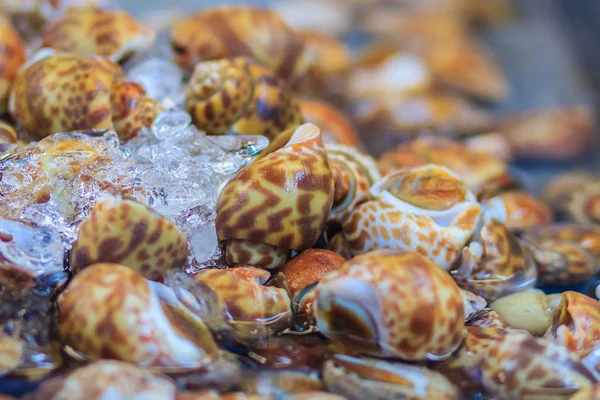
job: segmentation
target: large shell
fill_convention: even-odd
[[[559,223],[537,227],[528,230],[523,234],[523,239],[532,246],[532,253],[539,270],[539,279],[546,283],[564,285],[579,283],[585,281],[597,273],[599,267],[600,251],[600,230],[597,226],[565,223]]]
[[[462,256],[459,267],[453,274],[454,278],[462,288],[469,290],[491,301],[513,292],[522,291],[532,287],[535,283],[537,278],[537,271],[536,266],[528,250],[508,228],[497,220],[493,219],[484,224],[479,233],[480,240],[475,240],[462,250]]]
[[[474,232],[480,216],[481,208],[474,195],[458,177],[455,173],[444,167],[432,165],[395,172],[379,180],[371,189],[371,194],[376,198],[358,206],[343,223],[344,235],[354,254],[361,254],[379,248],[389,248],[415,250],[429,257],[444,269],[450,269],[457,260],[463,247]]]
[[[351,400],[361,400],[365,399],[384,400],[395,398],[421,400],[431,399],[448,400],[457,400],[459,393],[456,387],[447,379],[437,372],[421,367],[398,363],[393,363],[374,359],[358,358],[342,355],[336,355],[325,364],[323,375],[324,382],[329,390],[342,395]]]
[[[0,105],[0,113],[6,113],[10,91],[13,83],[17,76],[18,70],[25,61],[25,50],[24,45],[19,35],[10,22],[3,14],[0,14]]]
[[[143,126],[149,126],[161,109],[153,99],[145,98],[145,92],[141,85],[126,79],[124,74],[118,65],[96,56],[86,56],[67,53],[55,53],[34,61],[19,72],[11,92],[9,108],[12,115],[29,133],[35,139],[41,139],[53,133],[59,132],[98,129],[109,129],[116,130],[120,137],[126,140],[136,135]]]
[[[42,45],[59,50],[80,54],[96,54],[114,61],[119,62],[139,51],[147,49],[152,43],[154,39],[154,33],[149,29],[142,26],[130,15],[122,10],[115,9],[111,10],[91,7],[83,8],[70,8],[66,14],[44,26],[42,41]]]
[[[306,72],[311,60],[302,37],[287,26],[281,17],[271,10],[251,7],[238,7],[221,7],[205,10],[178,22],[171,31],[171,45],[175,54],[175,61],[182,66],[190,69],[200,61],[241,56],[248,56],[271,69],[279,76],[284,79],[301,76]]]
[[[96,264],[86,268],[76,275],[65,290],[58,298],[58,332],[62,344],[92,359],[109,358],[125,361],[146,367],[189,368],[200,368],[211,362],[216,353],[216,345],[203,322],[188,311],[170,295],[167,287],[160,284],[152,284],[131,268],[115,264]]]
[[[264,285],[270,277],[270,273],[262,269],[247,267],[238,268],[204,270],[195,275],[194,279],[210,288],[216,294],[218,307],[221,312],[225,317],[225,322],[233,329],[235,337],[241,340],[259,340],[290,327],[292,318],[291,300],[287,293],[284,289]],[[224,327],[215,325],[210,328],[219,331]]]
[[[351,121],[348,117],[339,110],[327,102],[313,99],[300,99],[300,109],[305,120],[316,125],[321,129],[323,142],[327,145],[332,144],[341,144],[356,147],[360,146],[358,134]]]
[[[313,124],[304,124],[296,129],[288,143],[282,148],[262,158],[239,171],[227,184],[220,194],[216,209],[217,214],[216,227],[219,240],[225,245],[228,264],[248,264],[251,260],[253,265],[272,267],[279,265],[287,258],[285,254],[281,257],[281,249],[303,250],[311,247],[317,240],[324,228],[333,202],[333,179],[326,153],[321,140],[319,129]],[[271,249],[257,252],[252,249]],[[243,247],[239,243],[248,245]]]
[[[464,313],[462,295],[457,285],[445,271],[423,255],[415,252],[402,252],[390,250],[380,250],[356,257],[346,262],[341,269],[326,276],[317,284],[314,306],[318,326],[321,332],[346,351],[365,352],[386,357],[397,357],[407,360],[439,359],[450,355],[461,343],[464,333]]]
[[[510,229],[518,231],[537,226],[544,225],[551,223],[553,219],[552,212],[549,206],[544,202],[525,192],[519,191],[508,191],[499,194],[487,200],[484,205],[484,218],[488,219],[493,217]]]
[[[128,200],[105,199],[96,203],[89,216],[81,222],[78,232],[78,236],[73,246],[70,257],[70,267],[76,273],[83,268],[98,263],[115,263],[130,267],[142,274],[148,279],[161,281],[165,270],[181,267],[188,258],[188,248],[186,238],[179,228],[165,217],[155,212],[147,206]]]
[[[278,77],[270,70],[247,58],[238,57],[233,59],[224,59],[203,62],[196,64],[186,92],[185,105],[197,127],[209,134],[223,134],[230,133],[244,135],[262,135],[272,139],[287,128],[294,127],[302,123],[302,118],[298,104],[292,92],[286,89]]]

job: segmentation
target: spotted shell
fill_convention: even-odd
[[[523,239],[532,246],[532,254],[538,266],[540,280],[547,283],[563,285],[575,284],[585,281],[597,273],[599,267],[600,247],[600,228],[592,225],[587,225],[564,223],[557,223],[529,229],[523,235]]]
[[[112,360],[101,360],[77,369],[68,375],[51,398],[55,400],[98,400],[106,398],[124,399],[129,398],[141,398],[155,400],[175,400],[176,387],[174,382],[168,378],[138,367],[129,363]]]
[[[166,286],[149,281],[131,268],[115,264],[96,264],[86,268],[77,274],[58,298],[58,332],[61,343],[92,359],[109,358],[129,362],[144,367],[191,368],[200,368],[211,362],[216,353],[216,345],[203,322],[196,318],[179,303],[173,301],[174,294],[168,295],[169,290]]]
[[[79,54],[96,54],[116,62],[122,61],[136,52],[149,48],[154,40],[154,33],[149,29],[142,26],[130,15],[122,10],[87,7],[85,8],[71,8],[61,17],[45,25],[43,30],[42,41],[42,46]]]
[[[600,303],[596,300],[576,292],[568,291],[562,293],[560,305],[554,310],[552,324],[544,336],[547,339],[565,347],[575,354],[584,356],[592,350],[596,345],[600,344]]]
[[[341,224],[358,205],[370,199],[370,190],[372,185],[382,177],[373,158],[366,154],[361,152],[350,146],[338,145],[327,145],[326,148],[334,180],[335,189],[333,205],[330,214],[329,221]]]
[[[99,263],[116,263],[132,268],[143,275],[148,279],[162,281],[164,270],[182,267],[188,256],[188,247],[186,237],[180,229],[165,217],[142,204],[129,200],[106,199],[96,203],[89,216],[80,223],[78,230],[78,235],[71,252],[70,259],[70,267],[76,273],[88,266]]]
[[[146,98],[144,89],[137,83],[127,80],[123,72],[118,65],[96,56],[86,56],[67,53],[53,53],[33,62],[19,72],[11,92],[9,108],[12,115],[29,133],[33,138],[39,140],[53,133],[60,132],[96,129],[115,129],[121,139],[126,140],[136,135],[143,126],[149,126],[161,109],[153,99]]]
[[[299,106],[294,96],[270,70],[247,58],[240,57],[232,59],[225,59],[201,62],[196,65],[186,91],[185,106],[197,127],[209,134],[224,134],[229,133],[245,135],[262,135],[272,139],[287,128],[296,126],[302,123]]]
[[[457,260],[463,247],[474,232],[480,216],[481,208],[474,195],[458,177],[455,173],[444,167],[433,165],[426,165],[422,167],[398,171],[388,175],[374,184],[371,189],[371,194],[376,199],[360,204],[343,223],[343,233],[354,254],[362,254],[378,248],[391,248],[417,251],[427,256],[444,269],[450,269]]]
[[[13,126],[3,121],[0,121],[0,155],[5,152],[7,152],[16,149],[18,145],[17,142],[17,134]]]
[[[421,166],[429,163],[433,163],[447,167],[458,174],[476,194],[480,194],[490,188],[500,188],[510,184],[511,179],[507,171],[507,164],[499,159],[492,158],[488,154],[472,151],[460,142],[438,137],[425,137],[411,141],[383,154],[379,160],[379,165],[383,174],[387,174],[394,170]]]
[[[559,216],[579,223],[600,224],[600,179],[592,174],[586,172],[579,171],[564,173],[552,179],[546,186],[543,193],[543,198],[548,201]]]
[[[0,14],[0,113],[6,112],[11,88],[17,76],[18,70],[25,61],[25,47],[18,33],[4,15]]]
[[[527,249],[508,228],[497,220],[493,219],[484,224],[479,233],[480,240],[475,240],[462,250],[462,257],[458,269],[453,273],[453,277],[462,288],[469,290],[491,301],[513,292],[526,290],[536,284],[537,272],[536,266]]]
[[[271,10],[259,8],[235,6],[237,7],[220,7],[204,10],[175,24],[171,31],[171,46],[175,54],[175,61],[184,68],[190,69],[200,61],[241,56],[251,57],[272,70],[280,77],[284,79],[301,76],[306,73],[312,57],[308,53],[302,37],[288,26],[278,14]]]
[[[323,378],[327,387],[331,391],[342,395],[351,400],[360,400],[364,399],[381,400],[396,398],[402,398],[419,400],[432,399],[455,400],[459,399],[459,393],[457,389],[449,380],[439,373],[426,368],[398,363],[393,363],[381,360],[354,357],[343,355],[334,355],[333,359],[328,361],[325,365],[323,373]]]
[[[242,169],[226,184],[218,199],[216,209],[216,228],[218,237],[225,249],[228,264],[248,264],[251,260],[253,265],[271,268],[279,265],[288,257],[281,257],[281,249],[286,250],[291,249],[299,251],[312,247],[325,227],[333,199],[333,179],[327,156],[320,137],[319,129],[313,124],[304,124],[296,129],[288,143],[282,148],[258,160]],[[254,253],[253,249],[271,249]],[[239,245],[240,241],[247,244],[246,249]]]
[[[341,269],[326,276],[318,283],[315,294],[314,308],[319,330],[337,345],[343,347],[346,351],[363,352],[385,357],[396,357],[408,360],[440,359],[449,356],[461,343],[464,333],[464,313],[462,295],[457,285],[445,271],[423,255],[416,252],[403,252],[392,250],[379,250],[355,257],[344,264]],[[425,291],[428,295],[422,296]]]
[[[553,219],[552,211],[546,203],[525,192],[519,191],[507,191],[499,194],[487,200],[484,205],[484,219],[495,218],[509,229],[518,231],[537,226],[544,225],[551,223]]]
[[[350,119],[339,110],[332,105],[324,101],[304,98],[300,100],[300,108],[305,121],[315,124],[321,129],[323,142],[327,145],[332,144],[339,144],[356,147],[360,147],[360,143],[357,132]]]
[[[226,322],[234,331],[235,337],[241,340],[262,339],[291,326],[292,317],[291,300],[284,289],[264,285],[270,277],[270,272],[261,269],[250,267],[241,267],[237,268],[204,270],[193,276],[196,281],[204,284],[214,291],[218,299],[219,308],[226,317]]]

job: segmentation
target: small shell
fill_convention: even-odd
[[[479,219],[481,208],[474,195],[458,177],[455,173],[444,167],[432,165],[397,171],[379,180],[370,190],[374,200],[363,203],[357,207],[343,223],[343,233],[354,254],[362,254],[378,248],[391,248],[417,251],[429,257],[437,264],[446,269],[450,269],[458,259],[461,250],[475,230]]]
[[[528,250],[511,231],[493,218],[483,226],[479,233],[480,239],[472,241],[467,247],[463,248],[460,266],[453,272],[453,276],[461,288],[469,290],[491,301],[513,292],[522,291],[532,287],[535,283],[537,278],[536,266]]]
[[[534,335],[543,335],[550,326],[552,321],[550,312],[548,311],[550,306],[546,295],[541,290],[529,290],[521,292],[515,293],[500,298],[491,303],[490,307],[498,313],[499,317],[517,329],[523,329]]]
[[[360,146],[358,134],[350,119],[339,110],[332,105],[323,101],[311,99],[300,99],[300,105],[301,113],[306,122],[312,123],[316,125],[321,129],[323,142],[327,145],[332,144],[339,144],[356,147]]]
[[[0,121],[0,155],[5,152],[7,152],[16,149],[18,145],[17,142],[17,134],[14,128],[9,124],[3,121]]]
[[[294,127],[302,123],[302,118],[298,104],[294,96],[270,70],[247,58],[240,57],[232,59],[223,59],[197,63],[186,91],[185,103],[186,109],[191,115],[197,128],[209,134],[223,134],[230,133],[244,135],[263,135],[271,140],[287,128]]]
[[[218,307],[225,317],[225,321],[234,332],[235,337],[241,340],[253,340],[262,339],[290,327],[292,318],[291,300],[287,293],[284,289],[264,285],[270,277],[270,272],[261,269],[249,267],[238,267],[240,268],[204,270],[195,275],[194,279],[210,288],[217,296]],[[220,330],[221,326],[215,329]]]
[[[554,310],[552,324],[546,333],[544,337],[549,340],[564,346],[572,352],[583,356],[590,352],[597,344],[600,344],[600,303],[596,300],[576,292],[569,291],[562,293],[560,305]]]
[[[70,8],[66,14],[44,26],[41,45],[59,50],[80,54],[96,54],[116,62],[122,61],[134,53],[150,48],[154,39],[154,33],[149,29],[142,26],[130,15],[124,11],[116,9],[103,9],[91,7],[85,8]]]
[[[464,313],[462,295],[457,285],[444,270],[419,253],[381,250],[356,257],[346,262],[341,269],[328,275],[321,280],[316,287],[314,309],[320,331],[345,350],[368,353],[386,357],[397,357],[407,360],[439,359],[449,356],[460,344],[464,334]],[[421,296],[425,290],[428,296]]]
[[[284,79],[305,75],[311,61],[302,37],[286,25],[282,18],[271,10],[252,7],[237,7],[219,7],[202,11],[178,22],[171,31],[171,46],[175,54],[175,61],[184,68],[190,69],[200,61],[246,56],[254,58],[258,62],[273,70],[278,76]]]
[[[160,284],[152,284],[141,275],[130,268],[116,264],[96,264],[86,268],[76,275],[57,300],[58,314],[58,330],[61,343],[90,358],[113,358],[146,367],[189,368],[200,368],[210,363],[216,354],[217,348],[210,334],[202,321],[196,318],[171,296],[167,287]]]
[[[376,359],[358,358],[342,355],[335,355],[332,360],[328,361],[325,365],[323,373],[323,380],[330,391],[340,394],[351,400],[357,400],[370,399],[374,400],[405,399],[424,400],[428,399],[451,400],[458,400],[459,393],[456,387],[447,379],[437,372],[421,367],[398,363],[393,363]]]
[[[242,169],[229,181],[221,192],[216,207],[216,228],[219,240],[225,249],[228,264],[247,264],[252,261],[252,265],[273,268],[281,264],[281,249],[291,249],[299,251],[312,247],[325,227],[333,201],[334,188],[332,174],[318,128],[311,124],[304,124],[296,129],[288,143],[283,147],[271,153]],[[235,241],[245,241],[248,245],[244,251],[236,251],[240,246],[233,248],[227,244]],[[255,261],[253,248],[260,248],[261,261]],[[266,246],[272,248],[267,255],[263,250]]]
[[[552,179],[544,189],[543,197],[550,203],[559,216],[580,223],[590,223],[600,224],[600,178],[597,177],[587,172],[567,172]]]
[[[7,112],[8,99],[12,85],[17,76],[18,69],[25,61],[25,47],[18,33],[4,15],[0,14],[0,105],[0,113]]]
[[[564,285],[579,283],[585,281],[597,273],[599,267],[600,251],[600,228],[592,225],[586,225],[559,223],[533,228],[525,232],[523,238],[532,248],[532,254],[538,266],[540,280],[546,283]]]
[[[12,115],[28,132],[33,138],[38,140],[57,132],[80,131],[95,129],[107,129],[116,130],[120,137],[125,140],[134,136],[158,114],[160,108],[154,100],[145,97],[144,89],[137,83],[126,80],[125,75],[118,65],[96,56],[87,56],[64,53],[53,53],[33,62],[20,70],[11,92],[9,108]],[[148,107],[149,102],[155,106]]]
[[[544,202],[525,192],[517,191],[506,191],[487,200],[484,205],[484,219],[495,218],[509,229],[518,231],[534,227],[551,223],[553,219],[552,212],[549,206]]]
[[[183,266],[188,256],[188,248],[186,238],[179,228],[165,217],[155,212],[148,207],[130,200],[105,199],[96,203],[89,216],[81,222],[78,232],[78,236],[73,246],[70,257],[70,267],[76,273],[87,266],[99,263],[117,263],[132,268],[143,275],[148,279],[162,281],[165,270]]]

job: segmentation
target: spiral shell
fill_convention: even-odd
[[[9,109],[12,115],[29,133],[33,138],[39,140],[53,133],[60,132],[96,129],[107,129],[116,130],[121,139],[127,140],[135,135],[158,115],[161,109],[155,100],[145,97],[145,90],[139,84],[127,80],[119,66],[96,56],[85,56],[66,53],[54,53],[33,62],[19,72],[11,92]]]
[[[70,266],[75,273],[88,266],[98,263],[115,263],[130,267],[143,275],[148,279],[162,281],[164,270],[181,267],[188,258],[188,248],[186,238],[179,228],[166,218],[143,205],[129,200],[122,200],[106,199],[96,203],[89,216],[81,222],[76,240],[71,251]]]
[[[523,239],[532,246],[532,252],[534,259],[538,266],[540,280],[546,283],[564,285],[579,283],[587,280],[597,273],[599,267],[600,251],[600,228],[592,225],[585,225],[565,223],[559,223],[537,227],[527,230],[523,235]]]
[[[379,180],[370,190],[375,200],[363,203],[357,207],[343,223],[344,235],[354,254],[361,254],[379,248],[389,248],[415,250],[427,256],[444,269],[450,269],[457,260],[463,247],[474,232],[480,216],[481,208],[472,192],[467,189],[465,183],[454,173],[447,168],[435,165],[428,165],[421,167],[398,171]]]
[[[347,351],[364,352],[385,357],[397,357],[407,360],[439,359],[449,356],[461,343],[464,333],[464,313],[462,295],[457,285],[444,270],[419,253],[388,250],[379,250],[348,260],[341,269],[328,275],[321,280],[316,288],[314,306],[318,326],[321,332]],[[429,295],[422,296],[423,291]]]
[[[493,217],[510,229],[518,231],[534,227],[551,223],[553,219],[552,212],[549,206],[544,202],[525,192],[517,191],[508,191],[499,194],[487,200],[484,206],[484,218],[487,219]]]
[[[323,378],[329,390],[342,395],[351,400],[360,400],[364,399],[381,400],[407,398],[418,400],[432,399],[455,400],[459,399],[459,393],[456,387],[442,375],[427,368],[373,359],[351,357],[344,355],[336,355],[324,365]]]
[[[563,173],[552,179],[544,189],[543,198],[548,201],[559,216],[579,223],[600,224],[600,179],[590,173],[581,171]]]
[[[263,135],[271,140],[281,132],[290,127],[295,127],[303,122],[298,103],[292,93],[284,88],[282,82],[268,69],[247,58],[240,57],[232,59],[224,59],[197,63],[186,91],[185,106],[197,127],[209,134],[223,134],[230,133],[244,135]]]
[[[327,145],[332,144],[340,144],[359,148],[360,144],[357,131],[352,124],[351,120],[339,110],[328,103],[323,101],[311,99],[300,99],[300,108],[305,121],[315,124],[321,129],[323,142]]]
[[[196,318],[179,303],[173,300],[174,295],[166,296],[170,289],[160,284],[152,284],[131,268],[115,264],[96,264],[86,268],[76,275],[57,300],[58,314],[58,331],[61,343],[90,358],[110,358],[125,361],[145,367],[151,366],[173,368],[200,368],[211,362],[216,352],[216,345],[203,322]]]
[[[85,8],[71,8],[61,17],[45,25],[43,30],[42,41],[43,46],[78,54],[96,54],[116,62],[122,61],[132,54],[149,48],[154,40],[154,33],[149,29],[142,26],[130,15],[124,11],[103,9],[91,7]]]
[[[290,249],[300,251],[309,248],[314,244],[325,227],[333,201],[333,179],[327,156],[320,137],[319,129],[313,124],[304,124],[296,129],[288,143],[282,148],[258,160],[239,171],[225,186],[218,199],[216,209],[217,214],[216,227],[218,237],[225,249],[228,264],[250,264],[271,269],[279,265],[287,258],[286,252]]]
[[[171,31],[171,46],[175,54],[175,61],[184,68],[190,69],[200,61],[241,56],[251,57],[272,70],[280,77],[284,79],[301,76],[306,73],[311,61],[302,37],[287,26],[281,17],[271,10],[251,7],[237,7],[221,7],[205,10],[178,22]]]
[[[0,14],[0,105],[0,113],[6,112],[11,88],[17,76],[18,70],[25,61],[25,47],[18,33],[4,15]]]
[[[537,276],[536,266],[526,248],[508,228],[493,218],[484,225],[479,233],[480,241],[474,241],[462,250],[460,265],[453,275],[459,286],[475,293],[491,301],[513,292],[529,289],[535,284]]]

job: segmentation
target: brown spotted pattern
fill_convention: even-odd
[[[342,395],[349,400],[361,400],[366,399],[377,400],[402,399],[427,400],[431,399],[448,400],[459,400],[459,391],[449,380],[439,373],[426,368],[399,363],[393,363],[381,360],[365,358],[358,358],[342,355],[334,355],[332,360],[327,361],[323,370],[323,379],[328,389],[333,392]]]
[[[552,209],[543,201],[523,191],[506,191],[486,200],[484,215],[488,215],[493,216],[505,225],[508,229],[519,231],[537,226],[549,224],[553,219]]]
[[[360,146],[358,134],[349,117],[344,114],[332,105],[324,101],[304,98],[300,100],[300,109],[305,121],[317,125],[322,131],[323,142],[327,145],[332,144],[339,144],[356,147]]]
[[[226,322],[234,331],[235,337],[243,339],[262,339],[291,326],[292,314],[290,298],[284,289],[263,285],[270,277],[270,273],[262,269],[250,267],[239,267],[237,268],[203,270],[194,276],[195,280],[206,285],[216,293],[220,309],[226,317]]]
[[[24,44],[18,33],[11,24],[11,22],[2,14],[0,14],[0,113],[6,112],[11,88],[17,76],[18,70],[25,61],[25,49]]]
[[[216,228],[219,239],[223,245],[232,240],[244,240],[263,249],[263,244],[285,249],[302,250],[309,248],[315,243],[325,226],[333,200],[333,179],[327,156],[321,140],[318,128],[311,124],[304,124],[296,129],[289,142],[282,148],[241,169],[225,186],[218,199],[216,209]],[[240,263],[239,259],[246,259],[244,255],[230,253],[226,256],[235,264]]]
[[[600,252],[600,227],[590,225],[563,223],[556,223],[530,229],[524,232],[523,239],[532,246],[532,252],[539,271],[539,278],[546,283],[564,285],[573,284],[583,282],[596,274],[599,268]]]
[[[493,218],[483,226],[479,233],[482,242],[473,242],[462,250],[462,256],[459,268],[452,274],[460,287],[479,295],[490,301],[514,292],[525,290],[532,287],[535,283],[537,278],[537,271],[536,266],[527,249],[508,228]]]
[[[76,274],[84,268],[97,263],[116,263],[132,268],[149,279],[161,281],[166,270],[178,268],[184,264],[188,256],[188,248],[186,238],[179,228],[165,217],[153,211],[144,205],[130,200],[120,200],[108,199],[97,202],[88,217],[83,220],[79,226],[78,235],[71,252],[70,267]]]
[[[124,74],[118,65],[96,56],[86,56],[67,53],[55,53],[39,59],[20,71],[11,92],[9,109],[12,115],[29,133],[35,139],[41,139],[53,133],[59,132],[96,129],[116,129],[122,139],[130,138],[139,132],[143,125],[142,113],[139,109],[145,94],[141,86],[127,82]]]
[[[286,25],[282,18],[272,10],[252,7],[229,7],[225,6],[201,11],[195,15],[177,22],[171,31],[171,46],[175,54],[175,61],[184,68],[190,69],[200,61],[247,56],[252,58],[274,71],[279,77],[286,79],[304,75],[311,61],[302,37]]]
[[[460,345],[464,335],[464,312],[461,291],[446,271],[418,252],[404,252],[389,250],[380,250],[361,255],[347,261],[341,269],[326,276],[319,283],[316,288],[314,307],[319,329],[336,344],[351,352],[364,352],[385,357],[396,357],[408,360],[437,359],[447,357]]]
[[[43,30],[42,41],[43,46],[78,54],[96,54],[116,62],[120,61],[133,54],[146,49],[153,43],[154,33],[149,29],[142,26],[130,15],[123,10],[86,7],[84,8],[71,8],[61,17],[45,25]]]
[[[17,148],[17,134],[13,126],[4,121],[0,121],[0,154],[6,151],[10,151]]]
[[[185,318],[185,313],[178,308],[162,302],[154,288],[144,277],[129,267],[106,263],[89,266],[77,274],[57,299],[58,317],[58,332],[61,343],[93,359],[107,358],[125,361],[145,367],[202,367],[211,362],[216,346],[202,321]]]
[[[561,301],[558,307],[554,310],[552,324],[546,333],[545,338],[556,343],[564,346],[572,352],[581,356],[585,356],[588,353],[598,344],[600,344],[600,304],[597,300],[576,292],[568,291],[561,294]]]
[[[287,128],[297,126],[303,122],[299,107],[293,93],[284,87],[282,81],[268,69],[247,58],[240,57],[232,59],[225,59],[201,62],[196,65],[186,91],[185,105],[187,110],[192,116],[194,124],[200,129],[209,134],[222,134],[231,133],[243,135],[263,135],[271,140]]]
[[[79,399],[98,400],[115,396],[120,399],[131,398],[139,398],[155,400],[174,400],[176,391],[175,383],[167,377],[158,375],[150,371],[125,362],[110,360],[101,360],[77,369],[68,375],[52,398],[54,400],[74,400]]]
[[[430,258],[445,269],[450,269],[456,262],[462,249],[475,230],[480,216],[481,208],[474,195],[463,186],[458,191],[453,183],[449,188],[446,182],[460,182],[454,173],[443,167],[431,165],[406,170],[400,170],[381,179],[371,189],[371,193],[376,199],[360,204],[343,223],[343,231],[345,238],[354,254],[362,254],[375,249],[387,248],[418,251]],[[406,187],[407,191],[414,189],[413,194],[404,192],[401,199],[394,195],[395,189],[404,182],[423,176],[434,177],[427,191],[431,192],[431,196],[424,195],[419,187],[410,186]],[[447,189],[452,192],[450,196],[459,196],[449,203],[444,199],[448,196]],[[416,204],[407,203],[403,198],[408,198]],[[420,207],[423,202],[426,208]]]

